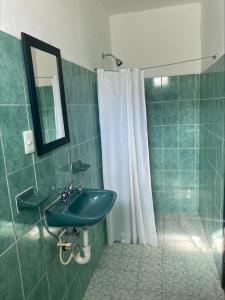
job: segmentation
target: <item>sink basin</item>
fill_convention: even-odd
[[[66,205],[62,205],[60,200],[55,204],[45,211],[45,215],[48,226],[59,227],[67,227],[72,226],[77,227],[88,226],[93,225],[101,221],[109,212],[113,206],[115,202],[117,195],[115,192],[109,190],[91,189],[83,189],[81,193],[77,191],[73,192],[69,197]]]

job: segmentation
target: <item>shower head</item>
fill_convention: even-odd
[[[102,56],[103,60],[105,57],[111,57],[115,59],[116,65],[118,67],[122,65],[123,63],[123,61],[119,59],[115,56],[112,54],[104,54],[103,52]]]
[[[121,66],[123,63],[123,61],[119,59],[116,59],[116,63],[117,67]]]

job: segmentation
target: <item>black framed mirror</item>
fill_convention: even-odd
[[[25,33],[21,33],[23,50],[27,77],[33,123],[38,156],[48,152],[69,142],[70,141],[66,106],[62,71],[61,56],[59,49]]]

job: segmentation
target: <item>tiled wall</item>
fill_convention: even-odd
[[[201,91],[200,114],[200,193],[199,210],[202,222],[213,252],[219,272],[221,273],[222,261],[222,249],[221,251],[222,236],[224,196],[224,137],[225,91],[225,73],[224,56],[211,67],[201,75]]]
[[[145,85],[149,142],[151,176],[152,180],[153,198],[155,212],[159,213],[170,212],[175,213],[179,212],[190,213],[194,213],[198,212],[199,200],[198,202],[199,151],[199,75],[186,75],[179,76],[145,79]]]
[[[23,211],[18,214],[16,210],[15,199],[16,195],[31,186],[48,189],[51,194],[50,201],[56,199],[56,188],[68,186],[72,180],[75,186],[82,184],[82,186],[101,187],[102,181],[100,139],[98,119],[96,80],[96,75],[92,72],[78,66],[67,61],[63,60],[63,71],[69,123],[71,142],[55,151],[40,157],[36,155],[24,155],[22,132],[32,127],[32,122],[21,49],[21,44],[19,40],[0,31],[0,152],[0,299],[18,300],[23,299],[49,299],[60,300],[81,299],[89,279],[94,269],[105,243],[105,222],[93,227],[90,231],[90,237],[92,249],[92,258],[89,264],[80,267],[74,262],[65,267],[60,264],[56,247],[56,240],[49,236],[43,226],[43,208],[39,211]],[[91,168],[81,175],[69,174],[69,163],[79,159],[91,164]]]

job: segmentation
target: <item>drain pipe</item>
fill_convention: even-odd
[[[76,253],[75,253],[73,257],[78,264],[86,264],[90,261],[91,257],[91,246],[89,244],[88,234],[88,230],[87,228],[83,228],[83,245],[82,249],[84,254],[85,255],[81,256],[80,251]]]

